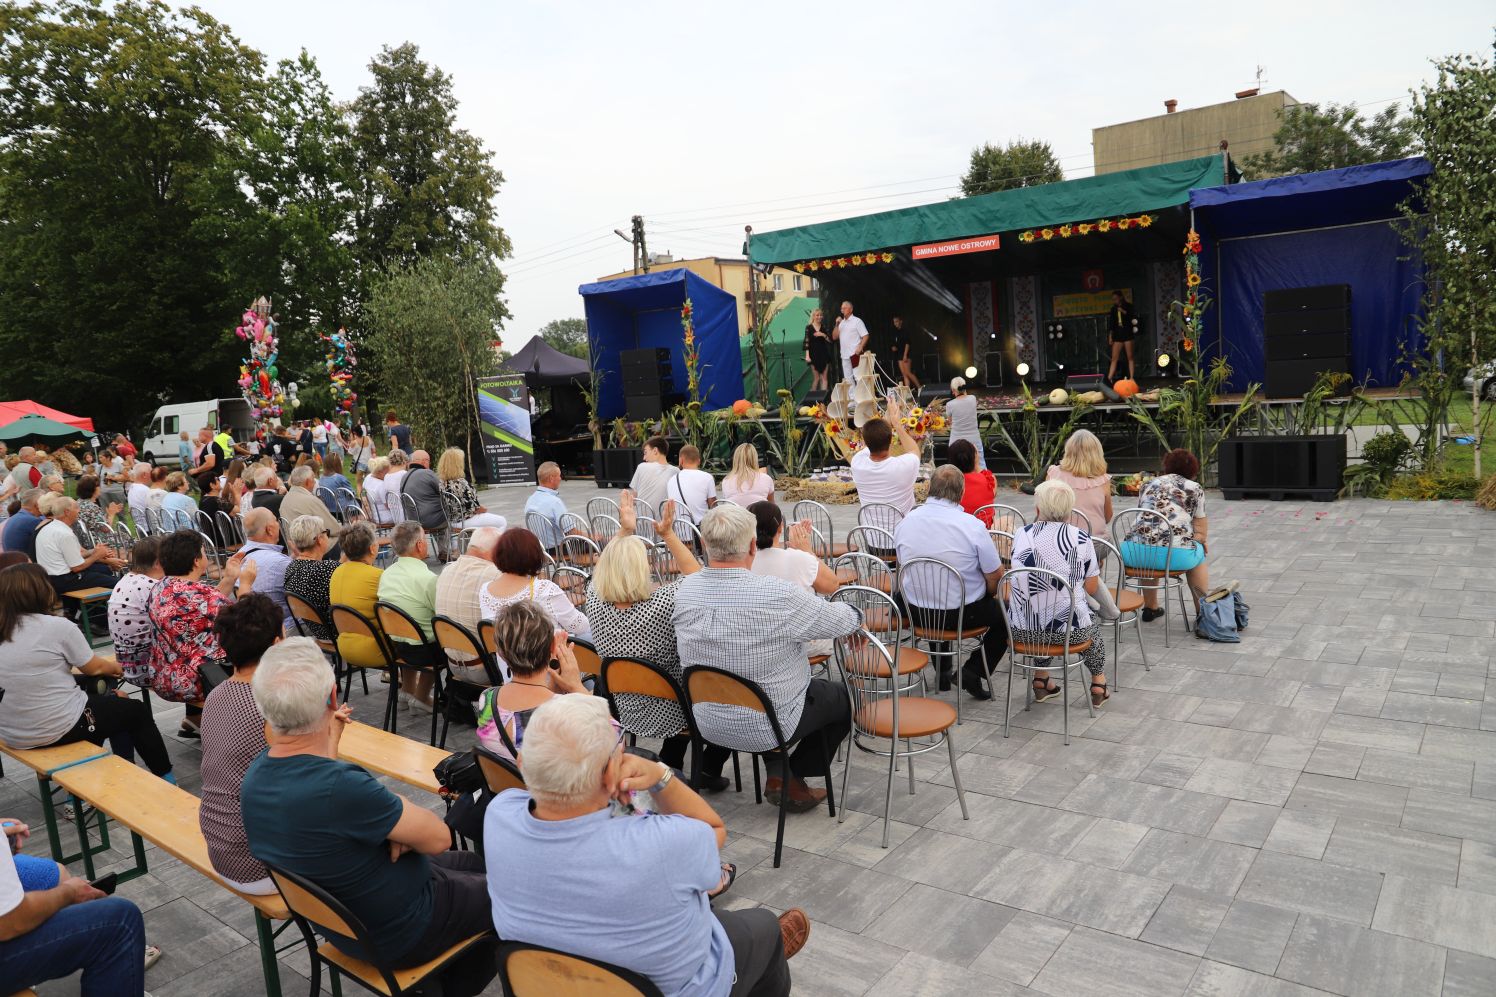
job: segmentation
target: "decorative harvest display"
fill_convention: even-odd
[[[1201,283],[1200,262],[1199,258],[1203,247],[1198,232],[1192,229],[1188,232],[1186,244],[1183,249],[1185,260],[1187,294],[1186,299],[1179,308],[1184,328],[1180,346],[1183,351],[1190,352],[1193,347],[1193,342],[1197,335],[1201,310],[1198,289]]]
[[[683,359],[687,375],[688,401],[700,409],[700,388],[699,352],[694,331],[693,308],[691,299],[686,297],[681,308],[681,322],[683,334]]]
[[[1155,221],[1149,213],[1136,216],[1102,219],[1093,222],[1075,223],[1067,223],[1056,226],[1025,230],[1019,233],[1019,240],[1024,243],[1051,241],[1056,238],[1065,239],[1097,233],[1107,233],[1113,230],[1126,231],[1135,228],[1147,229]]]

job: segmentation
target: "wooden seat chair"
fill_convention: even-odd
[[[539,946],[504,941],[499,947],[499,976],[503,992],[510,997],[663,997],[662,992],[648,978],[625,968]]]
[[[481,745],[475,745],[474,749],[488,792],[495,796],[508,789],[525,789],[526,785],[522,772],[514,762],[501,756]],[[499,729],[508,747],[512,750],[513,746],[508,740],[508,736],[500,725]]]
[[[696,726],[685,690],[669,671],[655,662],[633,657],[607,657],[602,660],[600,676],[611,713],[630,734],[634,734],[619,706],[617,696],[625,694],[644,696],[677,703],[685,720],[682,731],[691,741],[691,769],[687,784],[698,791],[703,762],[704,739]],[[742,783],[737,751],[732,753],[736,789],[741,793]]]
[[[394,658],[385,635],[368,617],[352,607],[341,604],[333,604],[331,608],[333,625],[339,635],[347,634],[372,638],[376,643],[384,660],[384,665],[368,666],[358,666],[348,663],[349,667],[380,668],[390,676],[389,692],[382,725],[384,731],[393,731],[396,725],[397,707],[397,697],[399,689],[398,675]]]
[[[444,680],[447,669],[447,659],[444,651],[435,640],[426,636],[424,630],[408,612],[393,604],[382,600],[375,603],[376,619],[386,638],[386,645],[396,666],[392,676],[392,682],[397,682],[400,671],[432,674],[433,680],[433,708],[431,718],[430,744],[436,746],[439,714],[443,714]]]
[[[300,597],[286,592],[286,599],[292,615],[293,623],[298,635],[312,639],[324,653],[331,656],[336,679],[344,682],[344,697],[345,701],[351,693],[353,669],[344,663],[338,650],[336,639],[317,638],[309,629],[314,626],[336,633],[336,629],[330,621],[326,619],[316,607]],[[359,670],[364,693],[368,694],[367,674],[365,670]]]
[[[968,622],[965,617],[965,607],[968,601],[963,578],[951,565],[934,558],[914,558],[900,565],[899,575],[903,609],[910,619],[914,645],[933,659],[945,659],[958,691],[956,695],[957,722],[960,723],[961,697],[956,679],[959,674],[964,642],[976,641],[981,651],[985,677],[990,685],[992,669],[983,640],[990,629],[988,625]],[[950,626],[949,610],[928,608],[915,604],[910,594],[911,590],[923,601],[955,607],[955,626]]]
[[[452,618],[439,614],[434,616],[432,625],[435,641],[447,655],[448,662],[447,689],[450,698],[458,688],[470,693],[476,698],[485,687],[501,686],[504,680],[492,653],[483,643],[480,637]],[[487,678],[486,686],[455,676],[451,667],[457,663],[481,666]],[[444,747],[450,726],[450,718],[445,711],[437,745]]]

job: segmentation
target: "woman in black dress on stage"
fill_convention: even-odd
[[[1111,354],[1110,365],[1106,380],[1108,384],[1116,382],[1116,372],[1121,356],[1125,350],[1129,379],[1135,380],[1134,348],[1133,341],[1136,335],[1132,308],[1121,290],[1113,291],[1113,304],[1108,313],[1107,324],[1108,342]]]
[[[828,369],[831,356],[831,341],[824,327],[822,310],[816,309],[811,313],[810,322],[805,329],[804,345],[805,361],[810,367],[813,374],[810,391],[829,391]]]

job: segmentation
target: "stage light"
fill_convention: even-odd
[[[1171,364],[1171,358],[1169,354],[1165,353],[1161,353],[1157,358],[1157,366],[1161,369],[1165,369]]]
[[[975,379],[978,373],[976,366],[968,366],[965,370],[965,377],[969,379]]]
[[[1030,372],[1030,365],[1026,362],[1020,362],[1016,368],[1016,373],[1021,377],[1027,377]]]

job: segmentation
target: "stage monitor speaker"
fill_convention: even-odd
[[[1349,308],[1350,300],[1350,284],[1334,284],[1330,285],[1284,289],[1263,292],[1264,312]]]
[[[808,406],[821,405],[826,403],[828,399],[828,391],[821,389],[807,391],[804,396],[800,399],[799,406]]]
[[[1286,311],[1268,311],[1264,313],[1264,333],[1267,338],[1338,332],[1348,332],[1350,328],[1350,311],[1348,307],[1325,309],[1313,309]]]
[[[1344,331],[1288,336],[1271,336],[1265,339],[1266,361],[1273,361],[1318,358],[1340,362],[1349,356],[1350,350],[1349,334]]]
[[[1064,385],[1066,391],[1071,394],[1102,390],[1105,382],[1099,373],[1087,373],[1085,374],[1076,374],[1067,376]]]
[[[676,394],[662,394],[657,391],[654,395],[625,397],[625,417],[630,421],[641,421],[660,418],[666,411],[683,400],[683,396]]]
[[[1264,381],[1264,394],[1270,398],[1290,398],[1304,395],[1313,387],[1320,374],[1325,372],[1348,373],[1349,364],[1343,356],[1336,358],[1307,358],[1276,360],[1269,360],[1266,365],[1266,375]]]
[[[944,384],[924,384],[917,396],[917,402],[922,407],[926,406],[932,402],[950,396],[949,386]]]

